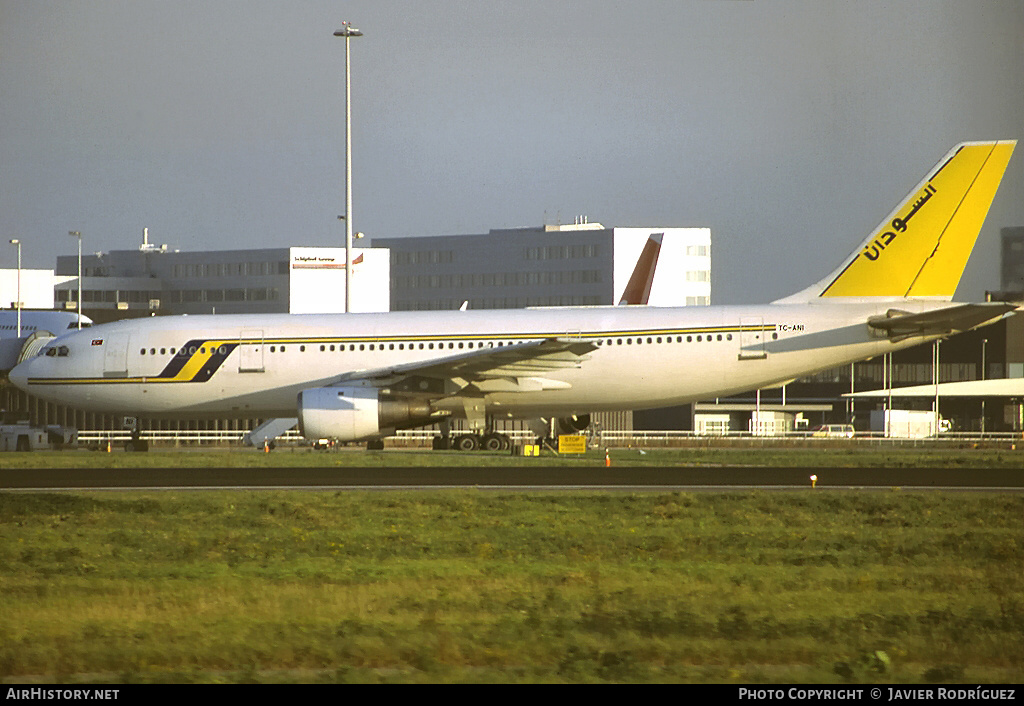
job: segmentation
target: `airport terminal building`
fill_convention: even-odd
[[[573,224],[490,230],[487,234],[389,238],[374,238],[373,245],[391,250],[391,311],[459,309],[465,302],[470,310],[557,306],[617,305],[647,241],[654,236],[661,243],[656,272],[647,303],[654,306],[683,306],[708,305],[711,300],[711,234],[709,228],[631,228],[607,227],[581,219]]]
[[[389,238],[375,238],[371,247],[353,249],[352,286],[353,312],[456,310],[464,304],[473,309],[521,308],[535,306],[580,306],[617,304],[648,240],[658,239],[657,267],[646,303],[656,306],[703,306],[711,302],[711,234],[709,228],[606,228],[599,223],[584,223],[492,230],[485,234]],[[145,243],[136,250],[119,250],[82,256],[81,310],[98,322],[148,315],[266,313],[344,313],[345,248],[307,247],[183,252]],[[74,311],[78,306],[77,256],[58,256],[53,294],[55,308]]]
[[[292,246],[283,248],[182,252],[159,246],[144,245],[136,250],[121,250],[85,255],[82,259],[82,311],[98,323],[119,319],[151,315],[269,313],[340,313],[345,311],[345,248]],[[388,311],[389,261],[387,250],[356,247],[353,251],[353,312]],[[55,308],[74,311],[78,306],[77,256],[58,256],[56,272],[62,281],[52,288]]]

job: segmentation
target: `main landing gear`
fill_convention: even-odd
[[[512,447],[512,439],[504,434],[492,432],[481,435],[477,434],[461,434],[453,437],[447,436],[436,436],[433,440],[433,450],[475,451],[480,450],[493,452],[510,451]]]
[[[468,433],[451,436],[450,426],[446,424],[441,424],[441,436],[434,437],[433,444],[433,450],[475,451],[480,450],[493,452],[510,451],[512,447],[512,441],[509,436],[492,430],[479,434],[475,433]]]
[[[507,435],[495,432],[490,432],[482,435],[472,434],[464,434],[455,437],[452,442],[452,448],[461,451],[473,451],[480,450],[493,452],[504,451],[509,451],[512,446],[511,440]]]

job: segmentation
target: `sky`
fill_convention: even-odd
[[[1019,0],[607,0],[522,0],[498,3],[475,0],[89,0],[0,0],[0,237],[0,267],[16,266],[11,237],[22,240],[25,267],[54,268],[56,257],[78,252],[68,231],[81,231],[86,252],[136,248],[147,226],[152,242],[183,250],[344,244],[344,177],[344,41],[332,35],[347,20],[365,33],[352,41],[353,227],[370,238],[486,232],[491,229],[573,222],[578,215],[616,227],[710,227],[712,231],[712,302],[722,304],[766,302],[803,288],[835,268],[949,149],[961,140],[1024,139],[1024,3]],[[975,301],[999,285],[999,227],[1024,225],[1024,148],[1012,159],[956,298]]]

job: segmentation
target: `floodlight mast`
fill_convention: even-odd
[[[346,149],[346,207],[344,218],[346,225],[346,239],[345,244],[346,258],[345,281],[345,313],[351,312],[352,254],[353,229],[352,222],[352,185],[351,174],[352,170],[351,149],[351,98],[350,41],[351,37],[362,36],[362,32],[347,22],[343,22],[343,28],[335,31],[333,36],[345,38],[346,66]]]
[[[77,327],[80,331],[82,327],[82,238],[80,231],[69,231],[67,235],[78,238],[78,276],[77,280],[78,294],[76,305],[77,319]]]
[[[16,238],[8,240],[10,244],[16,246],[17,250],[17,300],[16,304],[17,312],[17,336],[20,340],[22,331],[22,323],[21,312],[22,308],[21,293],[21,271],[22,267],[21,246],[21,240]]]

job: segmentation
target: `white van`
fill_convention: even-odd
[[[830,424],[820,426],[813,430],[811,434],[814,437],[851,438],[855,435],[854,426],[847,424]]]

